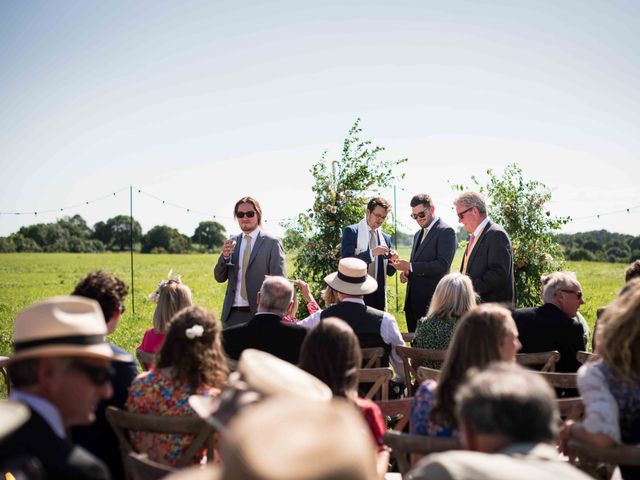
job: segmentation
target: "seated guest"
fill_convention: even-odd
[[[518,340],[518,331],[509,310],[496,304],[483,304],[472,309],[460,319],[443,364],[438,383],[428,379],[422,383],[416,392],[410,418],[410,431],[419,435],[450,437],[458,434],[458,425],[454,414],[455,404],[454,395],[470,367],[484,368],[494,361],[514,362],[516,354],[522,345]]]
[[[412,347],[427,349],[443,350],[448,348],[451,337],[460,318],[477,304],[477,297],[469,277],[458,272],[454,272],[444,276],[437,285],[426,316],[418,320],[415,336],[411,343]],[[440,368],[442,362],[429,361],[422,365],[432,368]]]
[[[106,407],[111,405],[123,410],[127,397],[129,387],[138,373],[137,362],[132,357],[130,362],[113,361],[111,366],[114,373],[112,379],[113,395],[110,400],[105,400],[99,403],[96,412],[96,421],[90,425],[74,426],[71,430],[72,439],[78,444],[84,447],[107,464],[113,478],[124,478],[124,472],[118,445],[118,441],[105,416]],[[72,294],[96,300],[100,304],[107,326],[107,335],[114,332],[124,310],[124,300],[128,292],[128,288],[122,280],[104,271],[99,271],[90,274],[77,284]],[[108,344],[115,355],[128,355],[126,351],[116,345]]]
[[[183,284],[179,275],[176,275],[165,281],[161,281],[155,292],[148,298],[155,302],[156,306],[153,317],[153,327],[145,331],[141,344],[136,349],[149,353],[157,353],[160,349],[164,340],[169,320],[179,311],[192,305],[192,296],[189,287]]]
[[[578,311],[574,317],[580,324],[582,328],[583,332],[583,337],[585,345],[587,345],[589,338],[591,334],[590,328],[586,320],[582,314]],[[540,279],[541,288],[540,293],[540,299],[543,304],[545,303],[544,298],[544,293],[545,287],[549,280],[554,277],[548,275],[542,275]]]
[[[111,397],[111,364],[113,360],[131,361],[131,356],[117,356],[105,341],[107,326],[99,305],[95,300],[74,296],[52,298],[24,309],[17,314],[14,325],[14,354],[0,364],[6,366],[13,386],[9,398],[29,406],[30,416],[28,421],[9,436],[3,444],[1,455],[6,458],[14,458],[19,456],[36,457],[49,478],[100,479],[111,478],[107,466],[88,451],[72,442],[66,434],[71,426],[89,424],[95,420],[94,411],[98,403]]]
[[[513,315],[518,328],[523,353],[530,353],[557,350],[561,356],[556,366],[557,372],[576,372],[580,365],[576,357],[577,352],[586,349],[582,328],[579,322],[575,319],[578,309],[584,302],[581,287],[574,274],[567,272],[555,272],[550,274],[543,288],[543,297],[544,305],[538,307],[524,308],[516,310]]]
[[[189,396],[195,394],[216,396],[227,382],[228,370],[220,340],[221,326],[212,313],[200,307],[189,307],[180,311],[170,320],[167,335],[158,355],[155,369],[141,374],[133,382],[126,405],[128,411],[136,413],[163,416],[191,416],[195,414],[188,403]],[[132,443],[136,451],[146,453],[153,460],[174,466],[189,447],[192,439],[190,435],[159,434],[143,432],[131,432]],[[194,461],[200,463],[206,450],[196,455]]]
[[[483,371],[476,372],[461,386],[456,395],[456,415],[462,443],[467,451],[451,451],[429,455],[417,464],[407,475],[408,479],[453,480],[510,480],[514,479],[525,480],[553,479],[586,480],[590,477],[560,458],[553,444],[559,419],[554,393],[544,379],[513,364],[495,363]]]
[[[282,318],[291,312],[293,305],[293,288],[291,284],[286,278],[278,276],[266,276],[258,295],[258,301],[257,312],[247,324],[230,327],[223,331],[223,342],[226,353],[232,360],[238,360],[245,349],[251,348],[267,352],[294,364],[298,363],[300,349],[306,333],[305,329],[294,324],[283,323]]]
[[[299,279],[292,282],[299,290],[306,303],[306,308],[309,315],[321,310],[320,306],[316,301],[307,283]],[[290,314],[283,317],[282,321],[285,323],[296,323],[299,321],[295,316],[300,304],[299,303],[294,289],[294,294],[293,298],[294,302]]]
[[[362,360],[362,355],[358,340],[350,326],[338,318],[331,317],[325,319],[309,332],[302,346],[300,360],[300,368],[312,374],[330,387],[335,397],[341,397],[348,400],[360,409],[371,431],[374,442],[378,450],[378,462],[380,477],[384,476],[388,467],[389,456],[388,451],[384,446],[383,437],[386,430],[386,426],[379,407],[372,401],[358,397],[358,373]]]
[[[578,386],[585,405],[585,417],[582,423],[568,422],[562,433],[563,445],[571,436],[600,448],[604,448],[621,443],[628,444],[640,444],[640,350],[640,279],[634,279],[628,283],[613,304],[609,305],[601,319],[599,352],[601,359],[584,364],[578,372]],[[640,478],[640,467],[627,467],[620,465],[623,479]]]
[[[382,347],[386,350],[383,365],[390,361],[400,382],[404,382],[404,373],[402,361],[395,351],[395,346],[405,344],[396,321],[394,317],[388,313],[365,305],[364,295],[377,291],[377,283],[375,279],[367,274],[367,264],[362,260],[355,258],[344,258],[339,261],[338,271],[327,275],[324,280],[327,285],[337,292],[340,302],[299,322],[304,328],[312,328],[325,318],[336,317],[345,321],[354,331],[359,340],[361,348]]]

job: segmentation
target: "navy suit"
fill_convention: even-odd
[[[377,262],[377,273],[376,280],[378,284],[378,289],[374,292],[364,296],[365,305],[381,310],[386,310],[386,275],[390,276],[394,274],[395,270],[391,265],[387,265],[386,274],[385,276],[384,258],[380,255],[372,258]],[[358,228],[358,224],[354,224],[343,228],[341,247],[341,258],[354,257],[358,258],[364,261],[369,265],[372,257],[370,248],[356,255],[355,251],[357,246]],[[391,241],[390,236],[380,230],[385,243],[391,249]]]
[[[430,229],[424,241],[420,242],[423,230],[421,229],[415,234],[410,258],[412,272],[408,272],[408,282],[404,308],[409,332],[414,332],[417,325],[417,320],[426,314],[436,287],[440,280],[448,273],[457,247],[455,230],[439,218]]]

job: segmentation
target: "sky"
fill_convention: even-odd
[[[552,190],[551,214],[574,218],[564,229],[565,233],[601,229],[640,235],[640,82],[640,3],[634,0],[486,1],[234,1],[200,0],[115,2],[3,0],[0,7],[0,236],[5,236],[28,224],[54,221],[62,216],[80,214],[90,225],[130,211],[130,185],[134,215],[145,231],[157,224],[167,224],[190,236],[200,221],[216,219],[232,233],[239,231],[232,219],[233,204],[240,196],[251,195],[261,202],[267,229],[281,236],[280,223],[313,205],[311,166],[326,151],[328,161],[340,159],[343,140],[355,120],[360,117],[364,137],[386,148],[380,159],[409,159],[397,172],[406,174],[395,188],[377,192],[395,202],[402,230],[415,231],[408,202],[414,193],[430,193],[443,220],[455,225],[452,184],[470,184],[472,174],[483,180],[489,168],[500,174],[508,164],[518,162],[527,178],[541,181]]]

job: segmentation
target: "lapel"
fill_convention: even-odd
[[[472,263],[475,258],[477,252],[482,245],[484,241],[486,232],[490,229],[492,224],[490,220],[485,226],[480,235],[476,241],[470,254],[468,258],[466,268],[467,272],[469,271],[469,267]]]
[[[234,250],[232,254],[232,262],[235,266],[239,264],[239,254],[241,243],[243,239],[243,234],[241,233],[237,235],[236,240],[236,244],[234,248]]]
[[[426,238],[421,243],[417,245],[417,249],[413,258],[418,257],[422,252],[426,246],[436,235],[435,231],[440,222],[439,218],[433,225],[427,234]],[[418,232],[417,237],[420,238],[422,230]]]

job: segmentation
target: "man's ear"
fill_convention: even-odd
[[[261,304],[260,303],[261,295],[260,297],[260,292],[258,291],[256,296],[257,300],[257,305]]]
[[[288,306],[286,312],[288,316],[294,316],[295,312],[293,312],[293,308],[295,304],[295,302],[293,299]]]

